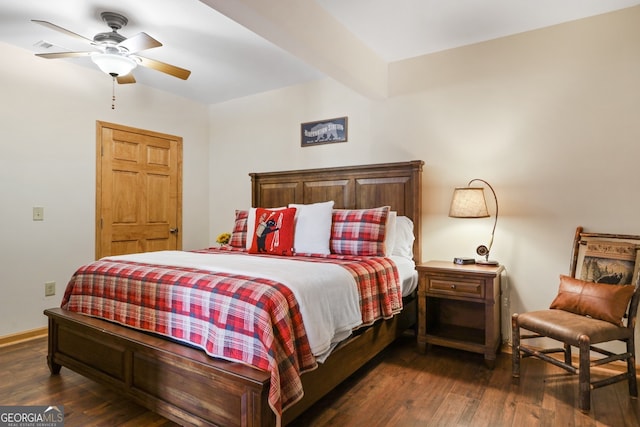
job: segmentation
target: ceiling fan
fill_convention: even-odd
[[[40,20],[31,21],[89,43],[95,50],[93,51],[45,53],[39,53],[35,56],[51,59],[89,56],[96,65],[104,72],[110,75],[120,84],[136,83],[132,71],[139,65],[159,71],[184,80],[188,78],[192,71],[138,55],[141,51],[161,46],[161,43],[142,31],[128,39],[116,31],[127,25],[128,19],[123,15],[113,12],[102,12],[100,15],[103,21],[110,27],[112,31],[99,33],[90,39],[49,22]]]

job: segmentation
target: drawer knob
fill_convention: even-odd
[[[452,289],[456,289],[456,285],[455,284],[451,284],[450,287]]]

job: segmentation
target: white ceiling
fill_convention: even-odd
[[[144,56],[192,70],[192,75],[185,81],[139,66],[134,72],[137,82],[209,104],[279,88],[328,76],[342,80],[351,61],[362,56],[367,63],[384,65],[391,62],[570,21],[640,4],[640,0],[322,0],[33,0],[9,1],[0,1],[0,40],[35,53],[68,50],[87,51],[87,45],[74,38],[33,23],[31,19],[45,20],[88,38],[110,29],[99,18],[100,11],[111,11],[124,14],[130,21],[120,32],[126,38],[143,31],[162,42],[163,46],[143,52]],[[57,60],[95,68],[89,57]],[[41,40],[55,46],[47,50],[34,46]],[[349,77],[342,82],[349,85]]]

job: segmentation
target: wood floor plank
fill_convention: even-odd
[[[572,426],[576,425],[576,414],[575,407],[578,401],[577,396],[577,391],[575,377],[568,376],[563,372],[561,376],[556,377],[555,380],[551,378],[545,379],[545,392],[542,404],[543,408],[554,413],[554,417],[557,425]],[[558,372],[562,371],[558,367]]]
[[[513,424],[513,419],[515,412],[516,402],[516,398],[519,385],[514,385],[511,373],[510,359],[503,357],[497,359],[496,364],[486,388],[481,399],[474,418],[474,427],[490,427],[502,425],[509,426]],[[501,405],[497,405],[496,402],[501,402]]]
[[[467,425],[467,422],[461,422],[464,410],[471,407],[477,407],[477,401],[464,396],[452,393],[448,393],[445,397],[443,404],[440,405],[434,415],[432,421],[433,425],[442,426],[454,426]],[[468,415],[464,418],[468,422]]]
[[[635,426],[640,425],[640,404],[638,404],[638,399],[628,399],[628,387],[615,387],[614,390],[616,394],[617,400],[620,404],[621,408],[620,409],[621,412],[628,415],[625,419],[625,427],[631,427]]]
[[[565,374],[558,368],[534,359],[522,360],[520,382],[514,382],[511,377],[511,360],[509,354],[499,354],[493,371],[484,365],[482,355],[434,346],[425,355],[417,352],[414,336],[403,337],[349,378],[292,423],[291,427],[320,427],[337,426],[360,427],[421,427],[425,426],[488,427],[552,426],[583,427],[640,427],[640,403],[629,397],[627,383],[619,383],[593,391],[593,410],[585,415],[577,409],[577,377]],[[64,405],[66,427],[85,426],[145,426],[170,427],[176,424],[120,396],[116,393],[65,368],[57,375],[50,375],[46,363],[46,338],[39,339],[0,348],[0,405]]]
[[[530,404],[522,402],[516,403],[515,413],[513,421],[513,426],[542,427],[553,427],[557,425],[554,420],[554,414],[538,405]]]

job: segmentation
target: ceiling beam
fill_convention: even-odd
[[[388,64],[350,32],[314,0],[200,0],[200,1],[274,44],[294,55],[331,78],[370,98],[381,99],[388,97]]]

